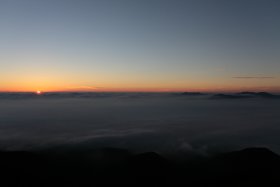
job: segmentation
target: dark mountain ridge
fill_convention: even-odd
[[[156,153],[152,152],[138,154],[134,154],[126,150],[107,148],[93,151],[89,153],[85,152],[68,152],[68,154],[47,152],[0,152],[1,182],[10,186],[64,186],[69,185],[74,186],[78,186],[102,184],[133,184],[150,185],[157,184],[161,185],[170,184],[182,184],[200,186],[216,185],[239,186],[250,184],[265,184],[266,186],[271,183],[279,184],[280,170],[280,156],[265,148],[250,148],[239,151],[230,152],[207,158],[195,160],[188,160],[179,163],[173,160],[167,159]]]
[[[210,97],[213,99],[240,99],[257,98],[274,99],[280,99],[280,95],[273,94],[266,92],[238,92],[240,93],[228,94],[215,94]]]

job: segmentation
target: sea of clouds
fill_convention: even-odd
[[[103,147],[112,147],[128,149],[136,152],[155,151],[162,154],[205,155],[248,147],[258,146],[267,147],[280,154],[280,99],[255,98],[233,99],[213,99],[208,95],[184,95],[173,93],[47,93],[40,95],[29,93],[0,93],[0,150],[25,150],[64,149],[70,148],[79,149],[93,149]]]

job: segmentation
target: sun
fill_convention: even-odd
[[[43,93],[39,90],[37,90],[36,93],[38,95],[42,94]]]

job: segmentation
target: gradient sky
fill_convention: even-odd
[[[0,91],[33,91],[37,90],[50,91],[226,91],[251,90],[280,91],[280,62],[280,0],[126,0],[0,0]]]

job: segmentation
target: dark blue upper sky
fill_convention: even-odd
[[[0,35],[0,59],[1,69],[0,90],[34,90],[38,89],[49,90],[99,90],[103,91],[112,90],[150,91],[195,90],[235,90],[239,89],[256,90],[280,90],[278,86],[280,70],[279,56],[280,38],[280,1],[273,0],[150,0],[0,0],[0,22],[1,26]]]

